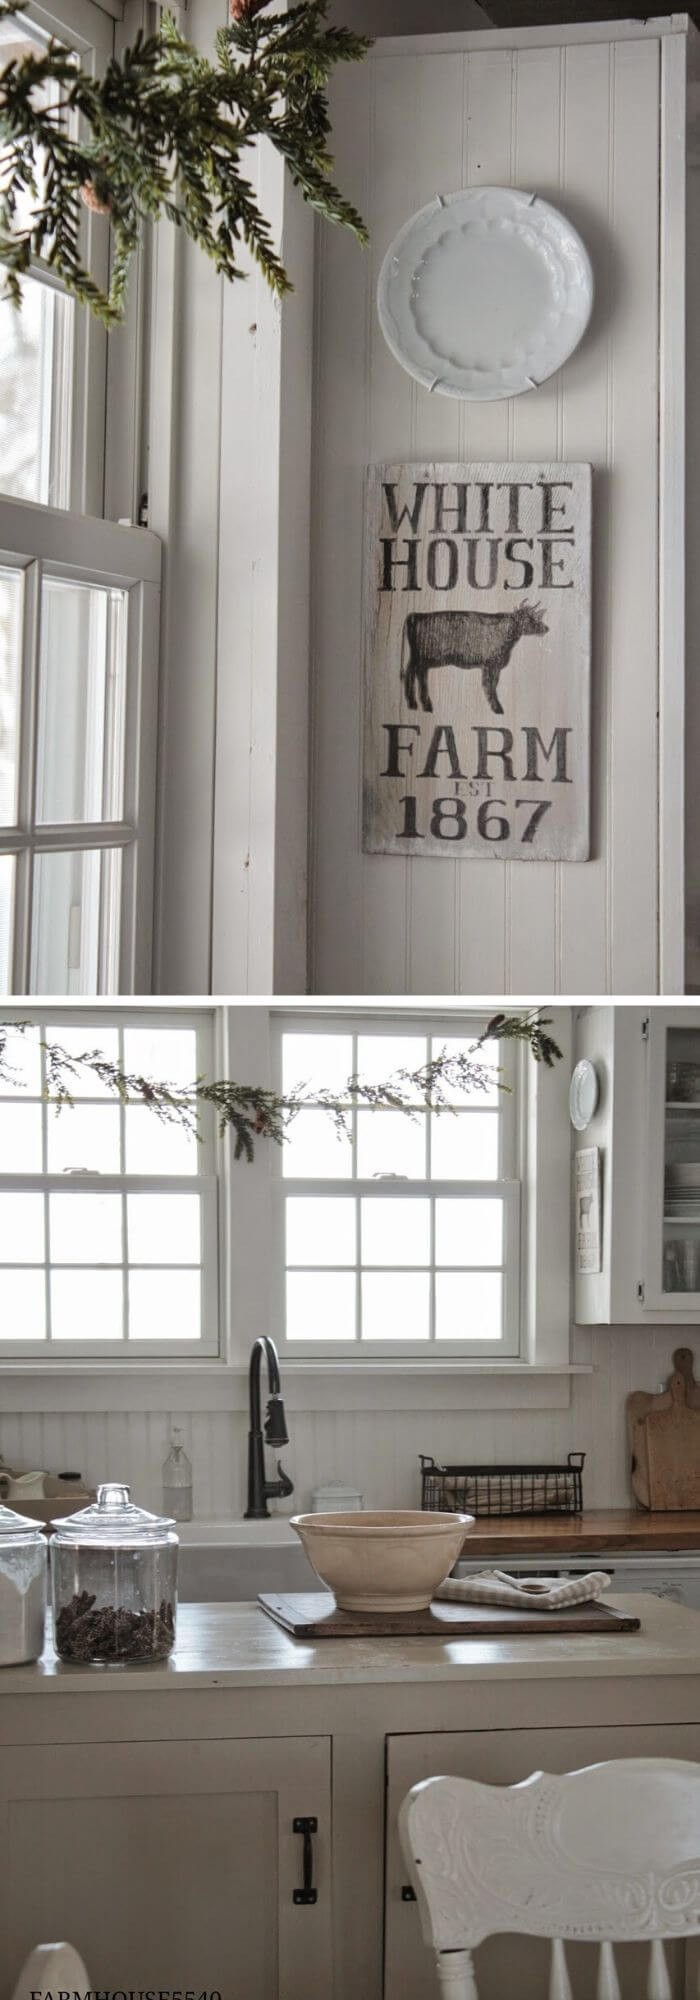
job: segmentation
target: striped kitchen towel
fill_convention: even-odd
[[[437,1598],[460,1602],[490,1604],[549,1611],[599,1599],[610,1584],[610,1576],[603,1572],[592,1572],[559,1579],[532,1576],[514,1577],[498,1569],[459,1578],[449,1576],[435,1593]]]

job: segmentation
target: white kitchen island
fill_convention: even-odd
[[[253,1604],[181,1606],[176,1651],[165,1666],[115,1668],[64,1667],[48,1647],[41,1663],[0,1673],[0,1786],[3,1862],[0,1895],[0,2000],[9,1993],[25,1952],[39,1939],[69,1937],[85,1957],[92,1987],[115,1994],[219,1995],[225,2000],[433,2000],[433,1971],[420,1939],[415,1906],[401,1895],[406,1881],[395,1832],[397,1805],[412,1782],[441,1770],[506,1784],[540,1769],[562,1770],[609,1757],[666,1754],[700,1760],[700,1614],[649,1595],[623,1601],[643,1622],[639,1634],[488,1639],[292,1640]],[[519,2000],[536,1991],[544,1959],[535,1943],[530,1964],[507,1938],[481,1948],[483,2000],[498,2000],[511,1986],[516,1962]],[[672,1964],[674,2000],[685,1994],[687,1971],[678,1945]],[[313,1898],[302,1902],[305,1834],[297,1820],[317,1822],[305,1830]],[[634,1993],[639,1965],[632,1954],[623,1991]]]

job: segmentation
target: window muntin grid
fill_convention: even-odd
[[[347,1138],[337,1138],[327,1112],[312,1109],[300,1113],[282,1153],[281,1178],[284,1343],[290,1354],[419,1354],[514,1356],[519,1352],[520,1296],[517,1065],[512,1049],[494,1043],[483,1054],[499,1068],[509,1094],[493,1087],[469,1100],[456,1093],[454,1111],[421,1115],[415,1123],[401,1113],[350,1108]],[[351,1073],[367,1081],[387,1080],[398,1066],[414,1070],[444,1047],[463,1048],[473,1045],[482,1023],[468,1021],[456,1035],[454,1022],[415,1025],[387,1019],[334,1028],[286,1021],[280,1027],[280,1073],[284,1090],[303,1082],[313,1091],[314,1081],[340,1093]]]
[[[183,1015],[176,1023],[149,1015],[60,1017],[51,1013],[26,1037],[15,1037],[10,1058],[19,1072],[16,1087],[0,1086],[0,1360],[19,1353],[59,1359],[100,1355],[130,1360],[217,1352],[217,1197],[213,1134],[204,1119],[201,1142],[160,1121],[139,1102],[119,1103],[93,1077],[77,1076],[71,1084],[75,1107],[57,1114],[45,1101],[46,1055],[37,1045],[44,1035],[74,1052],[96,1048],[136,1074],[150,1074],[185,1085],[211,1066],[211,1018]]]

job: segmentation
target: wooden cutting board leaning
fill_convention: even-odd
[[[339,1610],[330,1591],[314,1593],[262,1593],[258,1600],[264,1612],[295,1638],[312,1639],[329,1637],[346,1638],[425,1636],[443,1638],[555,1633],[560,1635],[627,1632],[640,1630],[640,1619],[592,1602],[552,1612],[435,1600],[428,1609],[393,1613],[358,1613]]]
[[[627,1398],[627,1416],[631,1458],[631,1483],[638,1505],[651,1511],[688,1511],[700,1508],[700,1385],[694,1380],[692,1351],[680,1347],[673,1354],[674,1367],[665,1390],[657,1394],[636,1391]]]

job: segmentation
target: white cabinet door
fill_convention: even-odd
[[[681,1314],[696,1321],[700,1313],[700,1014],[695,1010],[651,1010],[647,1034],[646,1179],[644,1310],[667,1315]]]
[[[330,1893],[330,1744],[327,1737],[238,1741],[102,1744],[4,1750],[0,1770],[0,1839],[3,1861],[0,1895],[0,1990],[9,1993],[25,1956],[36,1942],[66,1937],[78,1948],[88,1968],[92,1990],[157,1995],[168,1989],[192,2000],[332,2000]],[[293,1829],[296,1818],[316,1820],[309,1839],[315,1901],[294,1902],[304,1883],[304,1834]]]
[[[410,1786],[431,1775],[450,1774],[502,1785],[519,1782],[539,1769],[557,1773],[614,1757],[654,1755],[700,1760],[700,1725],[620,1727],[444,1733],[399,1736],[388,1738],[385,2000],[430,2000],[437,1991],[433,1955],[423,1943],[416,1905],[404,1899],[407,1877],[397,1834],[397,1812]],[[517,2000],[539,2000],[548,1990],[549,1949],[545,1942],[504,1936],[489,1940],[479,1948],[475,1958],[480,2000],[505,2000],[505,1995],[517,1995]],[[623,2000],[636,2000],[644,1992],[648,1962],[642,1947],[630,1946],[618,1954]],[[576,2000],[588,2000],[595,1990],[596,1953],[586,1946],[566,1947]],[[669,1951],[673,2000],[682,2000],[687,1974],[681,1942]]]

